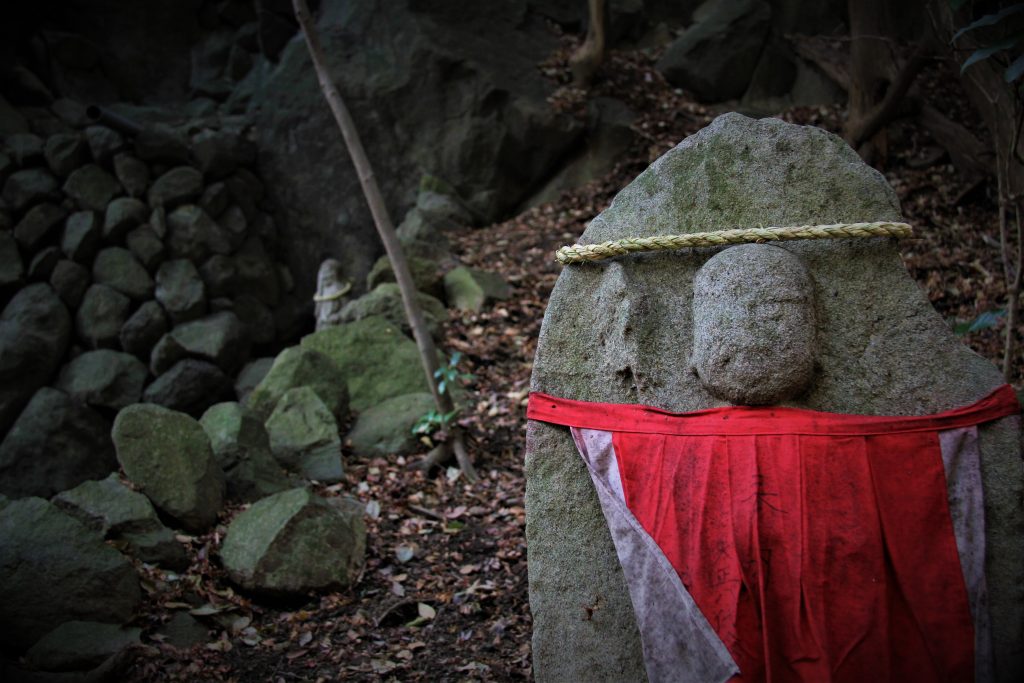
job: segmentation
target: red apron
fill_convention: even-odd
[[[931,416],[897,417],[846,415],[778,407],[728,407],[678,414],[643,406],[580,402],[533,393],[529,400],[528,418],[569,426],[595,481],[637,611],[649,677],[654,681],[690,670],[697,679],[754,682],[972,681],[990,666],[984,580],[984,531],[976,425],[1020,412],[1013,389],[1005,385],[974,405]],[[666,560],[675,574],[678,609],[667,610],[643,583],[661,582],[660,594],[669,590],[657,567]],[[685,628],[675,645],[664,643],[666,630]],[[679,616],[689,600],[696,606],[692,615]],[[704,629],[707,648],[692,645]],[[976,647],[976,624],[984,636]]]

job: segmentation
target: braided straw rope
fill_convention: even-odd
[[[887,237],[903,238],[912,236],[912,227],[906,223],[888,222],[866,222],[784,227],[764,227],[636,238],[629,238],[588,245],[577,244],[560,248],[555,252],[556,259],[563,264],[569,264],[600,260],[630,253],[746,243],[758,243],[776,241],[846,238]]]

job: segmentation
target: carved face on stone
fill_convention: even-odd
[[[701,383],[714,397],[734,404],[747,405],[774,404],[800,395],[812,382],[817,354],[812,280],[799,257],[777,246],[749,244],[728,248],[708,260],[697,273],[694,284],[693,313],[693,352],[691,364]]]

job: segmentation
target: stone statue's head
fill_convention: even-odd
[[[727,248],[708,260],[697,273],[694,284],[693,311],[693,350],[691,365],[705,389],[718,399],[740,405],[764,405],[777,403],[798,396],[810,386],[815,371],[817,351],[813,282],[801,259],[783,248],[769,245],[748,244]]]
[[[342,282],[342,265],[337,259],[329,258],[323,261],[319,267],[317,281],[317,288],[320,292],[330,285],[337,285]]]

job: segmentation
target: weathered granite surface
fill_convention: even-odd
[[[662,157],[617,196],[610,207],[590,224],[581,242],[760,225],[790,225],[900,219],[897,198],[881,174],[865,165],[841,139],[818,129],[727,114]],[[904,270],[892,241],[884,239],[784,243],[781,247],[802,257],[813,281],[818,364],[810,389],[786,404],[843,413],[904,415],[933,413],[976,401],[1004,382],[998,370],[960,343]],[[531,389],[572,399],[647,404],[675,411],[690,411],[720,405],[698,382],[691,369],[693,326],[692,297],[695,272],[720,249],[695,249],[676,252],[638,255],[565,268],[553,290],[541,332]],[[645,681],[638,633],[621,571],[589,477],[566,428],[531,421],[527,435],[527,525],[535,675],[538,681]],[[1024,515],[1018,418],[1008,418],[980,428],[988,535],[987,568],[998,680],[1014,680],[1024,668]],[[587,619],[583,606],[596,607]]]

